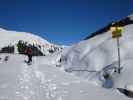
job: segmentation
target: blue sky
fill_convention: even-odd
[[[6,29],[13,30],[29,32],[39,35],[43,37],[49,41],[53,43],[60,44],[65,44],[67,45],[75,43],[81,40],[86,37],[89,33],[95,32],[98,29],[104,26],[110,22],[114,20],[117,20],[126,16],[132,13],[133,13],[133,0],[1,0],[0,3],[0,27],[2,27]]]

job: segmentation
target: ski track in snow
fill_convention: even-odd
[[[46,79],[45,74],[38,70],[37,66],[34,62],[34,65],[30,66],[30,65],[25,64],[21,66],[21,72],[19,76],[18,74],[18,83],[19,83],[17,87],[15,100],[44,100],[45,97],[46,99],[47,100],[63,100],[62,97],[64,96],[60,94],[67,93],[67,91],[63,91],[65,92],[59,90],[59,88],[57,84],[53,82],[53,79]]]
[[[0,84],[0,100],[66,100],[66,98],[64,97],[68,96],[68,93],[67,86],[69,86],[71,82],[67,82],[63,77],[63,81],[62,82],[62,77],[59,76],[65,75],[62,72],[62,71],[57,70],[55,67],[43,64],[42,67],[39,62],[38,64],[36,61],[39,61],[35,59],[34,57],[33,62],[31,65],[27,65],[27,64],[23,62],[25,58],[25,56],[21,56],[11,55],[9,61],[7,62],[0,61],[0,68],[1,66],[2,70],[0,70],[0,79],[1,77]],[[40,69],[40,67],[44,68],[42,69]],[[4,54],[3,57],[4,59]],[[54,68],[56,69],[53,69]],[[53,74],[54,73],[56,74]]]
[[[29,66],[25,65],[21,67],[23,68],[21,69],[22,71],[20,75],[18,77],[19,84],[18,85],[18,90],[16,92],[16,97],[17,95],[16,100],[36,100],[36,98],[35,94],[36,96],[34,84],[36,80],[34,79],[36,79],[33,72],[32,68]]]

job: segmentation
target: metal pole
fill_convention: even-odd
[[[119,37],[117,38],[117,42],[118,54],[118,73],[120,74],[121,69],[120,66],[121,61],[120,60],[120,48]]]

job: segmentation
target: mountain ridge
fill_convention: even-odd
[[[112,25],[112,23],[113,25],[118,25],[123,27],[127,25],[133,24],[133,14],[130,14],[130,15],[120,20],[112,22],[103,27],[103,28],[100,29],[95,32],[92,33],[84,39],[84,40],[90,39],[91,38],[97,35],[104,33],[110,30],[111,27]],[[114,24],[113,23],[114,23]]]

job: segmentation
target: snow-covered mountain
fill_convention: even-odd
[[[10,31],[0,28],[0,39],[1,37],[0,42],[0,48],[2,48],[10,46],[14,46],[15,48],[15,53],[17,53],[17,45],[19,41],[20,43],[20,41],[25,44],[28,45],[33,45],[38,49],[45,55],[50,54],[57,51],[59,51],[63,48],[60,46],[58,46],[50,43],[46,40],[45,40],[40,37],[36,35],[30,34],[32,33],[22,32]]]
[[[133,66],[132,68],[133,62],[133,15],[131,15],[121,20],[116,22],[116,24],[121,24],[119,25],[123,26],[122,36],[120,39],[120,44],[121,64],[121,74],[116,73],[118,66],[117,47],[117,43],[116,39],[112,39],[112,34],[109,30],[111,26],[109,25],[101,30],[95,33],[88,37],[84,40],[72,46],[69,50],[65,50],[63,55],[62,56],[62,65],[67,72],[73,73],[96,84],[104,87],[104,86],[106,82],[104,75],[106,73],[108,73],[110,75],[111,79],[111,83],[108,84],[112,86],[108,86],[114,88],[124,88],[128,85],[130,84],[133,85],[133,77],[132,79],[133,73]]]

